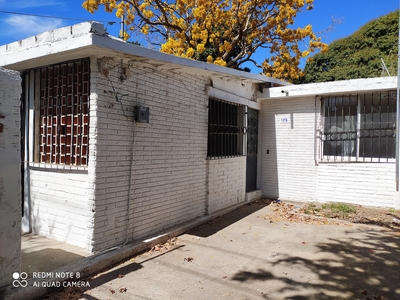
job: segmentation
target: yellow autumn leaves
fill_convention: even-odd
[[[144,34],[151,34],[150,39],[156,36],[158,42],[162,40],[160,50],[166,53],[234,68],[238,68],[247,61],[253,61],[252,55],[259,49],[264,51],[266,59],[261,63],[254,62],[263,69],[264,74],[286,80],[292,80],[302,75],[299,66],[300,59],[305,58],[317,50],[326,50],[326,45],[314,34],[310,25],[303,28],[294,28],[294,17],[304,9],[312,8],[313,0],[172,0],[165,1],[159,0],[133,0],[129,1],[113,0],[86,0],[83,4],[84,8],[93,13],[102,5],[107,12],[114,11],[117,17],[124,16],[125,23],[131,29],[140,31]],[[306,43],[306,50],[300,50],[300,43]],[[124,39],[130,38],[125,34]]]

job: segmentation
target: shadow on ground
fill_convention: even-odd
[[[204,238],[215,234],[220,231],[229,226],[258,211],[271,204],[272,200],[264,198],[247,204],[233,211],[222,216],[220,216],[201,225],[185,233],[188,234]]]
[[[356,229],[346,231],[346,235],[352,235],[350,242],[339,239],[329,239],[329,243],[321,243],[316,245],[318,250],[314,260],[298,256],[290,256],[286,255],[273,263],[271,267],[284,267],[288,270],[302,270],[306,274],[315,274],[312,278],[300,278],[294,279],[282,274],[282,276],[276,276],[269,272],[269,268],[261,268],[256,271],[238,271],[231,279],[235,281],[244,282],[254,280],[262,281],[277,280],[284,283],[283,287],[277,292],[282,293],[290,292],[291,296],[282,299],[389,299],[400,299],[400,266],[399,262],[400,252],[400,237],[395,235],[382,235],[380,231],[368,231]],[[316,291],[310,294],[296,293],[303,290]]]
[[[28,273],[30,279],[32,276],[32,272],[46,272],[53,271],[67,264],[67,263],[76,261],[85,257],[81,255],[56,248],[44,248],[33,252],[21,251],[22,267],[21,266],[22,271]]]
[[[267,220],[264,216],[276,213],[268,202],[258,202],[241,208],[196,228],[178,238],[178,242],[172,249],[161,253],[154,251],[118,266],[90,279],[91,289],[85,291],[66,290],[61,298],[51,297],[46,299],[84,299],[88,300],[105,299],[260,299],[280,300],[284,299],[311,300],[343,299],[383,300],[400,299],[400,237],[398,232],[373,226],[348,224],[322,225],[292,222],[288,220],[278,221]],[[119,291],[120,286],[128,290],[123,292]],[[76,298],[72,297],[76,291]]]
[[[92,300],[102,300],[100,299],[84,293],[85,291],[99,287],[104,285],[113,280],[117,278],[123,278],[143,268],[143,264],[148,261],[158,258],[169,253],[169,252],[177,250],[185,246],[181,245],[167,251],[154,255],[150,256],[139,263],[134,262],[133,260],[129,260],[125,262],[111,268],[107,271],[102,272],[97,275],[84,279],[90,282],[90,288],[82,288],[75,287],[67,288],[61,291],[57,291],[45,297],[41,298],[41,300],[79,300],[83,299]],[[109,289],[109,295],[115,295],[122,294],[124,291],[117,288],[113,289]]]

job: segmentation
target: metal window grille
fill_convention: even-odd
[[[374,158],[386,160],[390,158],[395,158],[396,126],[396,91],[387,91],[389,92],[384,92],[369,94],[365,94],[360,97],[360,111],[359,156],[365,159],[369,157]]]
[[[242,156],[244,152],[244,148],[243,147],[245,130],[244,121],[244,106],[239,104],[232,103],[213,98],[209,98],[209,111],[208,134],[208,149],[207,154],[209,158],[224,158],[229,157]]]
[[[89,136],[89,97],[90,75],[90,60],[87,58],[35,69],[33,70],[35,107],[35,151],[34,156],[36,162],[58,164],[84,166],[88,164]],[[29,70],[26,74],[32,74]]]
[[[357,127],[357,96],[335,96],[324,99],[324,119],[325,117],[323,140],[324,140],[323,151],[324,156],[343,157],[350,157],[355,156],[356,151]]]
[[[370,161],[388,161],[392,158],[395,158],[396,110],[396,91],[386,91],[384,92],[367,93],[356,95],[334,96],[326,97],[322,98],[323,126],[323,133],[321,137],[322,143],[322,154],[323,160],[330,161],[361,161],[365,162]]]

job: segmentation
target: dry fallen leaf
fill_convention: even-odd
[[[111,289],[109,289],[112,294],[116,293],[115,292],[115,290]]]
[[[184,261],[191,262],[195,259],[192,257],[187,257],[189,258],[184,258]]]
[[[158,244],[155,246],[151,248],[152,249],[148,251],[148,255],[149,254],[155,251],[161,252],[170,250],[171,249],[177,244],[177,238],[176,237],[169,239],[169,240],[162,244]]]
[[[127,290],[125,287],[124,288],[120,288],[119,291],[121,293],[128,291]]]

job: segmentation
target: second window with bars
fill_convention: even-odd
[[[209,98],[209,111],[208,134],[208,143],[207,156],[210,158],[222,158],[240,156],[244,155],[244,148],[243,150],[245,129],[244,122],[244,106],[242,105],[224,101],[214,98]]]
[[[322,98],[323,129],[322,140],[322,148],[323,160],[332,161],[387,161],[395,157],[396,127],[396,91],[385,91],[353,95],[349,95],[331,96]]]

